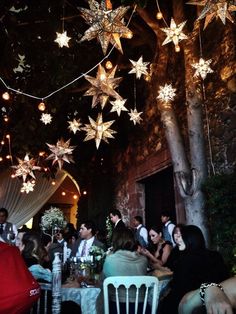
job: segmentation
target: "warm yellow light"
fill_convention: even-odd
[[[106,76],[105,74],[101,74],[100,77],[100,79],[101,81],[105,80]]]
[[[11,178],[15,178],[15,175],[13,174],[12,173]]]
[[[47,172],[48,170],[48,168],[44,168],[44,171]]]
[[[9,121],[9,119],[7,115],[4,116],[4,121],[7,122]]]
[[[44,111],[46,108],[46,106],[44,102],[40,102],[42,103],[39,103],[38,108],[40,111]]]
[[[2,94],[2,98],[7,101],[10,99],[10,94],[8,92],[5,92]]]
[[[87,195],[87,191],[85,189],[83,192],[83,195]]]
[[[145,81],[149,82],[151,80],[151,76],[149,75],[147,75],[144,77]]]
[[[46,153],[42,151],[40,152],[39,153],[40,158],[41,157]]]
[[[131,39],[133,37],[133,33],[131,31],[129,32],[128,32],[123,36],[129,39]]]
[[[6,143],[3,141],[1,141],[1,145],[4,145]]]
[[[112,62],[108,60],[105,65],[106,69],[110,70],[111,68],[112,70],[113,66]]]
[[[4,158],[0,157],[0,162],[4,160],[2,159]]]
[[[158,20],[162,19],[163,17],[162,12],[158,11],[160,12],[157,12],[156,17]]]
[[[53,180],[51,184],[53,185],[56,185],[56,182],[54,181]]]
[[[11,155],[7,155],[6,158],[7,159],[11,159]]]
[[[73,199],[75,199],[75,200],[79,197],[76,195],[77,194],[73,195]]]
[[[6,137],[8,139],[10,139],[10,134],[7,134]]]
[[[178,45],[175,46],[175,51],[178,52],[180,51],[180,46]]]
[[[67,193],[63,191],[61,194],[63,196],[67,195],[65,194]]]

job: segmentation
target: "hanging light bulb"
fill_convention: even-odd
[[[2,139],[1,144],[2,145],[6,144],[5,143]]]
[[[158,11],[156,15],[156,18],[159,20],[163,18],[163,15],[161,11]]]
[[[54,181],[51,182],[52,185],[56,185],[56,182]]]
[[[73,199],[75,199],[75,200],[79,197],[76,195],[77,194],[73,195]]]
[[[7,101],[10,99],[10,94],[8,92],[5,92],[2,94],[2,98]]]
[[[8,122],[9,120],[8,116],[6,115],[5,114],[3,118],[5,122]]]
[[[7,155],[6,158],[6,159],[10,160],[8,159],[11,159],[11,155]]]
[[[63,191],[61,194],[63,196],[67,195],[65,194],[67,193]]]
[[[38,106],[38,109],[41,111],[45,111],[46,107],[45,103],[44,102],[40,102]]]
[[[105,65],[106,69],[110,70],[111,69],[113,68],[113,65],[111,61],[109,60],[108,60]]]
[[[10,139],[10,134],[7,134],[6,137],[8,139]]]
[[[125,38],[130,39],[133,37],[133,33],[130,31],[126,33],[122,36]]]
[[[0,157],[0,162],[4,160],[2,159],[4,158]]]
[[[176,52],[180,52],[180,46],[179,45],[175,45],[175,50]]]

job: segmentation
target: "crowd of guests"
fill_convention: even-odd
[[[100,238],[95,225],[92,221],[88,220],[81,224],[78,232],[70,222],[64,230],[57,230],[53,237],[45,234],[38,234],[24,228],[16,234],[16,243],[26,266],[36,280],[50,282],[52,278],[51,267],[55,252],[64,253],[64,248],[69,249],[70,257],[79,257],[88,256],[92,246],[96,246],[108,252],[104,262],[101,278],[112,276],[122,276],[145,275],[149,272],[158,271],[158,274],[171,274],[172,278],[168,291],[160,300],[158,307],[158,314],[173,314],[178,313],[182,314],[201,313],[205,311],[210,314],[232,314],[236,306],[236,281],[235,277],[230,278],[228,270],[221,255],[217,252],[207,249],[204,237],[200,228],[196,226],[179,224],[175,225],[171,222],[169,212],[163,212],[161,216],[162,228],[153,225],[148,232],[144,225],[141,216],[134,216],[132,228],[126,226],[122,220],[121,213],[117,210],[112,210],[110,214],[110,219],[113,224],[113,230],[110,248],[108,243]],[[4,234],[4,227],[13,228],[13,226],[7,225],[7,212],[0,208],[0,224],[4,225],[0,231],[0,238],[3,242],[8,240]],[[115,295],[111,295],[111,313],[116,313],[114,305]],[[5,214],[5,222],[1,217]]]

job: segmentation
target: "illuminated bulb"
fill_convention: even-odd
[[[44,102],[40,102],[42,103],[39,103],[38,108],[40,111],[44,111],[46,107],[45,103]]]
[[[48,170],[48,168],[44,168],[44,171],[47,172]]]
[[[0,162],[4,160],[2,159],[4,158],[0,157]]]
[[[4,117],[4,121],[7,122],[9,121],[8,115],[7,117],[6,114]]]
[[[6,143],[3,141],[1,141],[1,145],[4,145]]]
[[[15,178],[15,175],[13,174],[12,173],[11,178]]]
[[[42,151],[43,152],[39,152],[39,156],[41,157],[46,153]]]
[[[106,76],[105,74],[101,74],[100,77],[100,79],[101,81],[105,80]]]
[[[112,62],[108,60],[105,65],[106,69],[110,70],[111,68],[112,70],[113,66]]]
[[[11,157],[12,156],[8,155],[7,154],[6,159],[11,159]]]
[[[76,199],[79,197],[77,195],[73,195],[73,199],[77,200]]]
[[[131,39],[133,37],[133,33],[131,31],[125,34],[125,36],[126,38]]]
[[[53,180],[51,184],[53,185],[56,185],[56,182],[54,181]]]
[[[175,51],[178,52],[180,51],[180,46],[178,45],[175,46]]]
[[[10,135],[8,133],[6,136],[7,139],[10,139]]]
[[[83,195],[87,195],[87,191],[83,191]]]
[[[151,80],[151,76],[149,75],[147,75],[143,78],[145,78],[145,81],[149,82]]]
[[[159,20],[163,18],[163,16],[161,12],[160,11],[156,14],[156,18]]]
[[[67,195],[66,194],[64,191],[60,194],[63,196]]]
[[[7,101],[10,99],[10,94],[8,92],[5,92],[2,94],[2,98]]]

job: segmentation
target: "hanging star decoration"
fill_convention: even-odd
[[[73,119],[73,121],[67,121],[69,124],[68,129],[75,134],[76,134],[76,132],[81,130],[82,122],[81,124],[80,119]]]
[[[144,112],[138,112],[136,108],[134,110],[130,109],[132,110],[127,114],[130,116],[130,121],[133,121],[134,125],[136,125],[136,123],[139,124],[140,124],[140,123],[142,120],[143,119],[139,116]]]
[[[163,102],[167,103],[173,100],[176,94],[175,93],[176,89],[173,88],[171,84],[165,84],[164,86],[160,86],[158,94],[157,99],[159,99]]]
[[[110,102],[112,105],[112,110],[111,108],[110,112],[117,112],[118,116],[120,116],[122,110],[123,111],[128,111],[128,110],[124,105],[127,100],[128,99],[124,99],[122,100],[118,99],[114,101],[110,101]]]
[[[27,177],[30,176],[35,179],[35,176],[33,172],[35,170],[41,170],[41,168],[42,167],[36,166],[36,161],[32,158],[30,159],[28,154],[26,154],[23,160],[19,158],[17,158],[18,162],[18,165],[14,166],[11,167],[15,169],[16,169],[14,176],[23,178],[23,182],[25,182]]]
[[[71,163],[69,162],[74,162],[72,155],[72,153],[76,146],[70,146],[70,143],[71,139],[67,140],[66,142],[62,139],[61,139],[57,141],[56,145],[54,145],[46,143],[48,146],[51,152],[51,154],[45,159],[49,160],[51,159],[53,160],[52,165],[53,165],[56,163],[58,163],[59,169],[61,170],[64,163],[64,162]]]
[[[17,58],[18,64],[19,65],[15,68],[13,70],[14,73],[20,72],[21,73],[25,70],[29,69],[30,67],[30,65],[26,64],[25,55],[22,55],[18,54],[18,60]]]
[[[143,56],[142,56],[137,60],[139,61],[134,61],[130,59],[129,59],[132,64],[132,69],[129,73],[128,71],[129,74],[135,73],[136,74],[136,78],[139,79],[140,79],[142,75],[147,75],[149,74],[147,70],[147,64],[148,66],[149,62],[143,62]]]
[[[84,95],[85,96],[93,96],[92,103],[92,108],[96,106],[99,102],[100,103],[102,110],[106,104],[108,100],[109,96],[118,99],[122,100],[122,97],[114,90],[119,84],[122,79],[121,77],[114,78],[117,67],[117,66],[113,68],[111,72],[106,72],[104,68],[100,63],[98,69],[98,70],[96,78],[92,77],[88,75],[85,75],[85,79],[89,81],[91,83],[92,87],[87,90]]]
[[[22,193],[26,192],[24,193],[28,194],[30,192],[34,191],[35,182],[33,179],[32,181],[28,181],[23,183],[21,190]]]
[[[61,49],[63,46],[68,47],[69,47],[68,41],[72,38],[67,36],[67,31],[62,32],[64,33],[60,33],[56,32],[57,36],[58,37],[54,40],[59,46]]]
[[[113,134],[117,132],[109,128],[114,122],[114,120],[110,121],[104,122],[103,121],[102,113],[98,113],[97,119],[95,122],[90,116],[89,118],[90,124],[85,124],[85,127],[82,129],[87,132],[86,136],[84,140],[84,141],[88,141],[92,139],[94,139],[96,144],[96,148],[98,149],[102,139],[104,141],[108,144],[108,138],[114,138]]]
[[[205,61],[203,58],[200,58],[198,63],[196,63],[192,64],[192,67],[196,69],[195,74],[194,72],[194,77],[199,76],[204,80],[206,77],[208,73],[213,73],[213,71],[210,67],[210,63],[213,61],[210,59]]]
[[[112,11],[112,6],[110,2],[109,9],[106,4],[107,0],[101,0],[101,4],[94,0],[90,0],[89,3],[90,10],[85,8],[79,8],[82,16],[90,27],[85,33],[80,42],[87,40],[89,41],[94,38],[98,39],[101,45],[104,56],[106,53],[110,42],[117,49],[123,54],[120,38],[132,38],[132,33],[124,24],[123,18],[127,11],[128,11],[129,7],[121,6]]]
[[[52,118],[51,114],[43,113],[42,114],[40,120],[46,125],[51,123],[52,122]]]
[[[234,0],[205,0],[201,1],[190,1],[186,3],[189,4],[201,6],[203,6],[204,7],[200,14],[198,18],[198,20],[205,18],[204,26],[204,30],[208,25],[215,17],[220,19],[224,25],[226,24],[226,20],[227,18],[230,22],[234,23],[233,16],[232,18],[231,12],[232,12],[236,11],[236,7],[235,2]]]
[[[185,21],[176,26],[176,24],[173,18],[171,18],[170,28],[161,28],[162,31],[166,33],[167,36],[162,45],[165,45],[172,41],[174,43],[175,47],[178,47],[180,41],[187,38],[187,37],[182,31],[187,21]]]

